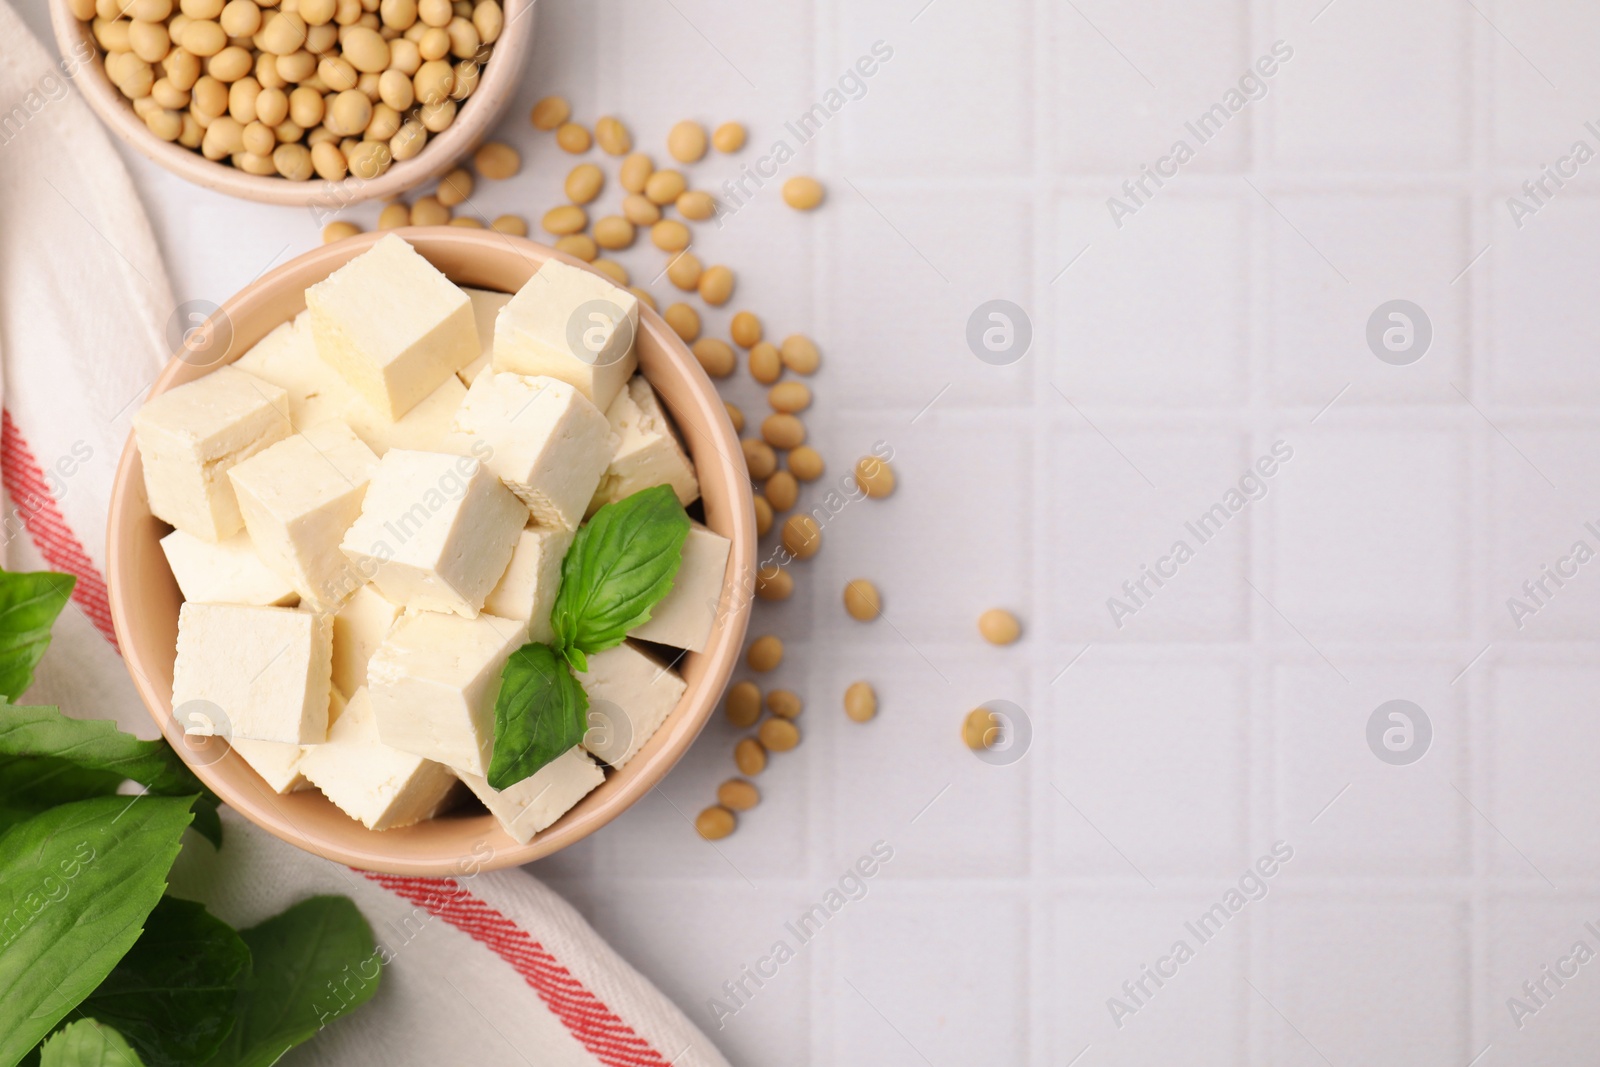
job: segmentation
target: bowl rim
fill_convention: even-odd
[[[131,543],[146,535],[124,527],[148,514],[133,516],[130,509],[143,505],[142,462],[131,430],[114,474],[107,524],[107,587],[113,624],[124,662],[145,707],[166,739],[203,783],[246,819],[284,841],[322,857],[364,870],[403,875],[462,876],[465,857],[474,872],[520,865],[561,850],[611,822],[657,786],[694,743],[720,700],[738,661],[748,626],[757,546],[752,486],[742,467],[738,438],[720,394],[685,344],[656,312],[640,301],[640,327],[683,372],[699,416],[708,418],[713,464],[730,487],[726,531],[732,545],[721,598],[726,606],[704,651],[684,654],[703,657],[698,700],[684,707],[696,687],[692,686],[658,729],[659,736],[683,713],[669,742],[653,753],[640,752],[622,772],[609,771],[607,783],[619,774],[628,776],[619,791],[576,823],[569,823],[570,810],[527,843],[516,842],[490,813],[463,822],[462,846],[442,855],[420,859],[380,845],[387,838],[399,845],[405,830],[371,831],[350,820],[372,848],[352,847],[308,833],[281,809],[279,798],[231,748],[207,763],[191,760],[183,729],[172,716],[170,687],[153,683],[133,634],[140,624],[139,577],[130,558]],[[237,322],[264,311],[290,279],[313,265],[328,265],[321,278],[390,233],[401,235],[424,255],[446,244],[467,251],[507,245],[537,266],[550,258],[602,275],[588,264],[527,239],[486,231],[436,225],[367,233],[308,251],[272,270],[226,300],[217,313]],[[156,378],[144,400],[172,388],[180,374],[193,379],[234,362],[249,346],[232,346],[226,356],[190,377],[185,361],[173,354]],[[233,767],[244,769],[243,780],[235,782]],[[468,824],[485,830],[480,834],[467,834]],[[491,846],[487,858],[481,854],[486,839]],[[697,459],[697,472],[708,465]]]
[[[133,111],[130,103],[111,82],[104,68],[104,53],[94,38],[91,23],[77,19],[67,0],[48,0],[52,29],[65,65],[77,57],[77,68],[65,76],[78,87],[94,114],[126,144],[157,165],[190,182],[225,194],[274,205],[312,207],[324,222],[349,205],[397,196],[449,171],[484,139],[515,98],[535,28],[537,0],[501,0],[505,15],[504,27],[475,89],[446,130],[431,136],[422,151],[411,159],[394,163],[374,180],[351,177],[336,182],[314,179],[301,183],[278,176],[253,175],[156,136]],[[86,44],[91,54],[83,57],[78,49]]]

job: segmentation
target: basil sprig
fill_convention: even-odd
[[[671,487],[661,484],[600,508],[589,522],[579,530],[562,563],[560,585],[550,621],[556,636],[554,644],[530,643],[515,652],[504,668],[495,706],[495,744],[487,778],[491,788],[504,789],[522,781],[582,741],[587,725],[587,697],[573,672],[587,672],[587,656],[620,645],[629,631],[650,620],[652,610],[672,589],[689,529],[689,519]]]

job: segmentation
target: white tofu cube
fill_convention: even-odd
[[[305,312],[291,324],[281,325],[237,361],[237,366],[284,389],[288,396],[294,429],[301,430],[331,419],[343,420],[379,458],[394,447],[437,452],[466,393],[465,386],[453,374],[396,421],[373,407],[318,355]]]
[[[147,496],[152,513],[169,524],[205,541],[220,542],[238,532],[244,526],[227,472],[234,465],[290,434],[288,398],[284,390],[227,365],[201,378],[152,398],[133,417],[134,432],[142,459]]]
[[[464,386],[470,386],[480,373],[490,368],[492,362],[495,322],[501,308],[512,299],[511,294],[473,288],[463,287],[472,302],[476,326],[482,347],[480,355],[465,367],[458,370],[457,375]]]
[[[366,684],[367,664],[403,610],[367,584],[360,587],[333,617],[333,631],[332,678],[334,687],[341,693],[353,693]]]
[[[626,765],[658,729],[679,702],[687,687],[678,673],[626,640],[622,645],[586,657],[589,670],[577,676],[590,701],[590,728],[582,745],[597,758],[617,769]]]
[[[308,749],[300,764],[301,772],[344,812],[373,831],[405,827],[437,814],[449,801],[457,780],[447,767],[385,745],[379,738],[374,709],[367,690],[356,690],[330,730],[327,743]]]
[[[396,421],[481,353],[469,298],[403,239],[390,233],[369,249],[305,292],[317,352],[377,411]]]
[[[521,532],[507,569],[485,602],[483,611],[500,617],[527,621],[529,625],[528,641],[550,644],[554,639],[551,615],[560,584],[562,562],[576,532],[558,528],[529,526]]]
[[[298,593],[290,583],[262,561],[245,531],[217,543],[205,541],[181,530],[174,530],[159,541],[184,600],[202,603],[228,603],[252,605],[293,605],[298,599]]]
[[[686,507],[698,499],[700,492],[694,467],[654,390],[642,375],[635,375],[611,404],[606,415],[616,441],[615,451],[588,508],[590,514],[606,504],[620,500],[641,490],[664,484],[672,486],[680,502]]]
[[[204,708],[204,718],[218,724],[217,732],[229,738],[316,745],[326,738],[331,692],[332,621],[329,615],[285,608],[236,605],[184,603],[180,610],[173,688],[173,709],[185,724],[196,717],[183,707],[193,701],[206,701],[215,708]]]
[[[393,449],[381,459],[369,485],[360,515],[344,536],[342,550],[388,599],[414,610],[447,611],[474,618],[506,568],[528,514],[525,506],[473,457]]]
[[[300,766],[304,754],[310,750],[310,746],[236,738],[229,744],[276,794],[286,794],[308,788],[310,784],[301,771]]]
[[[340,548],[342,537],[357,517],[378,457],[343,422],[331,421],[308,428],[281,441],[232,468],[229,472],[252,543],[265,562],[293,585],[303,599],[319,609],[333,610],[366,580]]]
[[[655,605],[647,622],[629,632],[630,636],[694,652],[704,651],[720,605],[731,541],[697,523],[692,523],[683,547],[680,566],[670,592]]]
[[[633,342],[638,330],[638,301],[629,291],[618,287],[596,272],[549,259],[500,311],[496,319],[492,365],[494,370],[533,376],[549,376],[572,384],[603,413],[638,366]]]
[[[569,383],[552,378],[497,372],[478,376],[456,415],[449,449],[483,456],[485,464],[522,501],[538,525],[576,529],[611,458],[613,440],[609,425],[601,412]]]
[[[512,653],[526,642],[526,624],[483,614],[472,620],[437,612],[420,612],[404,616],[391,630],[367,665],[367,682],[382,739],[386,744],[479,776],[486,775],[494,742],[494,708],[502,669]]]
[[[457,776],[465,783],[515,840],[525,845],[539,832],[551,825],[580,800],[604,781],[604,772],[581,747],[574,747],[546,765],[534,774],[504,790],[494,790],[483,777],[458,771]]]

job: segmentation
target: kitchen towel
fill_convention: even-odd
[[[72,604],[63,614],[29,701],[58,704],[67,714],[109,718],[144,737],[157,735],[117,655],[102,574],[107,504],[113,475],[136,408],[181,334],[208,310],[175,306],[150,226],[119,156],[72,84],[91,56],[53,57],[0,0],[0,233],[0,358],[3,368],[0,464],[6,499],[1,530],[8,569],[58,569],[78,576]],[[173,892],[201,901],[234,925],[248,926],[311,894],[336,892],[352,897],[372,925],[387,969],[375,1000],[289,1055],[284,1063],[366,1065],[449,1063],[714,1067],[727,1062],[675,1006],[603,942],[571,907],[522,870],[468,873],[452,880],[369,875],[303,853],[225,811],[225,844],[219,853],[201,844],[186,850],[172,876]]]

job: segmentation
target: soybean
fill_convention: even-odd
[[[760,791],[751,783],[742,779],[728,779],[717,788],[717,799],[722,807],[738,812],[750,810],[760,802]]]
[[[688,228],[682,223],[675,220],[664,219],[651,226],[651,239],[658,249],[671,253],[680,252],[689,246],[691,238]]]
[[[1012,644],[1019,638],[1021,631],[1021,624],[1015,615],[1005,609],[993,608],[984,612],[979,616],[977,624],[981,636],[991,644],[1002,646]]]
[[[781,193],[786,204],[797,210],[808,211],[818,207],[824,196],[822,185],[811,177],[794,177],[785,182]]]
[[[741,446],[751,477],[762,482],[776,471],[777,459],[774,450],[763,440],[747,438],[741,441]]]
[[[606,216],[596,222],[594,228],[594,240],[599,246],[608,250],[618,250],[628,248],[635,240],[635,227],[629,220],[620,216]]]
[[[814,482],[823,475],[825,468],[824,461],[819,452],[810,446],[803,445],[790,451],[788,458],[788,469],[800,482]]]
[[[800,741],[800,733],[795,724],[785,719],[773,718],[763,722],[758,729],[757,737],[768,751],[784,752],[789,751],[797,747]]]
[[[696,122],[685,120],[674,125],[669,132],[667,142],[669,154],[679,162],[690,163],[700,160],[705,154],[707,146],[707,135],[703,126]]]
[[[766,751],[758,740],[751,738],[746,738],[739,741],[734,747],[734,761],[741,773],[748,777],[752,777],[764,771],[767,762]]]
[[[653,163],[649,156],[642,153],[632,153],[624,160],[619,170],[619,183],[626,192],[636,194],[643,194],[654,171]]]
[[[700,279],[698,289],[700,296],[708,305],[721,306],[730,299],[734,288],[734,275],[727,266],[715,265],[705,270]]]
[[[796,505],[798,498],[798,482],[793,474],[785,470],[778,470],[767,479],[764,486],[764,495],[775,510],[781,512],[790,510]]]
[[[527,221],[516,215],[506,214],[496,217],[490,224],[491,229],[498,232],[519,237],[526,237],[529,231]]]
[[[783,339],[780,348],[780,352],[784,365],[790,370],[798,374],[807,375],[815,373],[820,363],[820,356],[816,346],[806,335],[794,334]]]
[[[847,613],[853,618],[859,621],[872,621],[881,614],[881,598],[877,587],[868,579],[853,579],[846,583],[844,591],[844,603]]]
[[[686,191],[687,183],[682,173],[672,170],[662,170],[651,173],[644,187],[644,195],[658,205],[665,205],[673,202]]]
[[[805,514],[792,516],[784,522],[780,536],[781,542],[786,550],[800,560],[807,560],[815,556],[820,549],[822,541],[822,532],[820,526],[812,516]]]
[[[691,292],[696,291],[703,269],[699,259],[688,251],[683,251],[674,256],[667,266],[666,275],[670,283],[678,289]]]
[[[769,405],[777,412],[793,414],[807,409],[811,402],[811,391],[805,384],[797,381],[787,381],[776,384],[769,390],[768,397]]]
[[[502,142],[490,141],[480,146],[473,155],[473,164],[478,173],[491,180],[506,180],[518,173],[521,166],[520,154],[512,147]]]
[[[571,154],[581,154],[589,150],[592,140],[590,132],[584,126],[571,122],[563,122],[556,131],[556,137],[559,147]]]
[[[669,305],[662,316],[683,341],[690,344],[698,338],[701,326],[699,314],[690,306],[680,302]]]
[[[724,705],[724,713],[730,724],[741,730],[754,725],[760,718],[762,703],[762,694],[760,689],[754,682],[740,681],[729,688]]]
[[[581,206],[569,204],[553,208],[546,212],[541,221],[543,228],[553,235],[564,236],[578,233],[585,229],[588,223],[587,214]]]
[[[999,740],[1001,727],[997,716],[992,712],[983,708],[977,708],[968,713],[962,722],[961,733],[963,742],[971,749],[979,751],[989,748]]]
[[[732,349],[727,343],[715,338],[703,337],[694,343],[691,349],[698,362],[708,375],[715,378],[723,378],[732,373],[736,366],[736,358]],[[736,425],[736,430],[743,428]]]
[[[328,244],[358,235],[361,231],[359,227],[352,223],[345,221],[335,221],[327,225],[322,232],[322,240],[324,244]]]
[[[569,119],[571,112],[570,104],[561,96],[548,96],[538,101],[533,107],[530,117],[531,123],[536,129],[547,132],[558,128]]]
[[[733,153],[738,151],[744,146],[746,139],[746,131],[743,125],[737,122],[726,122],[717,127],[712,136],[712,143],[716,150],[722,153]]]
[[[755,639],[748,649],[746,659],[748,666],[753,670],[764,673],[777,668],[782,662],[784,650],[781,640],[774,635],[764,635]]]
[[[736,433],[742,433],[745,425],[745,420],[742,410],[736,405],[728,401],[724,401],[724,405]]]
[[[756,495],[753,500],[758,537],[763,537],[770,532],[775,519],[773,510],[769,502],[762,495]]]
[[[846,715],[855,722],[863,723],[872,719],[877,714],[877,699],[873,687],[865,681],[857,681],[848,686],[845,692],[843,702]]]
[[[707,840],[718,840],[728,837],[736,827],[736,818],[730,810],[721,806],[711,806],[700,812],[695,821],[695,827],[700,836]]]
[[[748,349],[761,341],[763,332],[761,323],[758,317],[749,311],[740,311],[734,315],[730,323],[730,331],[733,341],[741,347]]]
[[[553,245],[557,250],[586,262],[594,263],[598,255],[598,248],[596,242],[592,238],[585,234],[578,233],[565,235],[558,238]]]
[[[799,696],[792,691],[779,689],[768,693],[766,699],[766,705],[769,712],[776,717],[787,720],[797,719],[803,711],[803,702]]]
[[[585,205],[597,198],[604,184],[604,175],[599,166],[592,163],[583,163],[574,168],[567,176],[564,187],[567,198],[575,204]]]
[[[878,499],[887,497],[894,491],[896,484],[896,476],[888,462],[873,456],[867,456],[858,461],[855,470],[855,480],[867,497]]]
[[[630,133],[618,118],[606,116],[599,119],[595,125],[595,139],[602,151],[613,156],[624,156],[630,151],[632,143]]]
[[[759,383],[769,385],[777,382],[782,372],[781,360],[776,348],[768,342],[757,342],[750,347],[749,366],[752,377]]]
[[[703,221],[712,217],[716,210],[716,201],[710,194],[702,191],[691,190],[683,193],[674,201],[674,206],[683,217],[693,221]]]
[[[626,286],[629,282],[629,276],[625,267],[617,261],[606,258],[598,258],[593,261],[593,266],[601,271],[611,278],[613,282],[619,286]]]
[[[755,593],[758,598],[767,601],[780,601],[788,599],[792,595],[794,586],[793,579],[787,570],[774,565],[757,570],[755,582]]]

